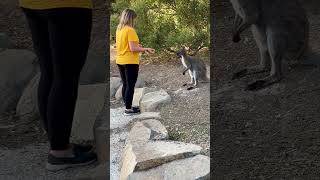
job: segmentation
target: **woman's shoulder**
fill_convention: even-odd
[[[124,26],[123,28],[128,31],[135,31],[135,29],[133,27],[129,26]]]

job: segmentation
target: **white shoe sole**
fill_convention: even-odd
[[[57,171],[69,168],[84,166],[91,164],[97,161],[97,159],[95,159],[84,163],[74,164],[69,164],[55,165],[48,163],[46,165],[46,169],[49,171]]]
[[[129,116],[136,115],[140,114],[140,112],[136,112],[138,113],[122,113],[126,116]]]

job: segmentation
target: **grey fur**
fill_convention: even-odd
[[[187,55],[185,48],[183,48],[177,52],[177,56],[180,58],[184,67],[183,75],[185,75],[185,72],[188,71],[191,79],[191,82],[188,84],[193,84],[196,88],[198,85],[199,80],[205,82],[207,82],[208,81],[207,72],[206,66],[204,62],[199,58],[194,57],[190,56]],[[187,83],[183,85],[187,85]]]
[[[260,57],[260,64],[253,67],[246,68],[234,74],[233,79],[240,78],[246,75],[251,74],[268,71],[270,71],[270,75],[263,79],[254,82],[248,85],[247,90],[256,90],[281,80],[283,76],[282,71],[282,60],[299,61],[306,53],[308,49],[309,31],[309,23],[305,11],[297,0],[230,0],[235,11],[235,17],[233,29],[233,41],[236,42],[240,41],[240,33],[251,27],[253,35],[259,49]]]

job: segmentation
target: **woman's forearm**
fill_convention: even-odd
[[[146,48],[140,47],[130,47],[130,50],[133,52],[145,52],[146,50]]]
[[[130,42],[129,40],[129,45],[130,51],[135,52],[144,52],[148,49],[147,48],[143,48],[141,45],[136,42]]]

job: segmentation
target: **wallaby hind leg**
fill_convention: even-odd
[[[270,34],[267,38],[269,54],[270,54],[271,62],[271,68],[270,75],[264,79],[258,80],[252,83],[247,86],[247,90],[258,90],[277,82],[281,80],[282,76],[282,68],[281,70],[282,63],[282,59],[285,53],[286,47],[287,47],[286,42],[287,40],[281,35],[270,32]]]
[[[243,69],[233,74],[232,80],[241,78],[247,75],[265,72],[269,70],[270,68],[270,58],[268,50],[267,38],[265,33],[265,29],[256,25],[253,25],[252,28],[253,38],[254,36],[257,45],[259,49],[260,57],[260,64],[258,65],[246,68]]]
[[[198,75],[196,71],[194,71],[192,72],[193,78],[193,86],[187,88],[187,90],[190,90],[196,88],[198,85]]]
[[[191,79],[189,83],[186,83],[182,85],[184,86],[190,85],[194,84],[194,79],[193,74],[191,70],[188,70],[189,76],[190,74],[190,79]]]

